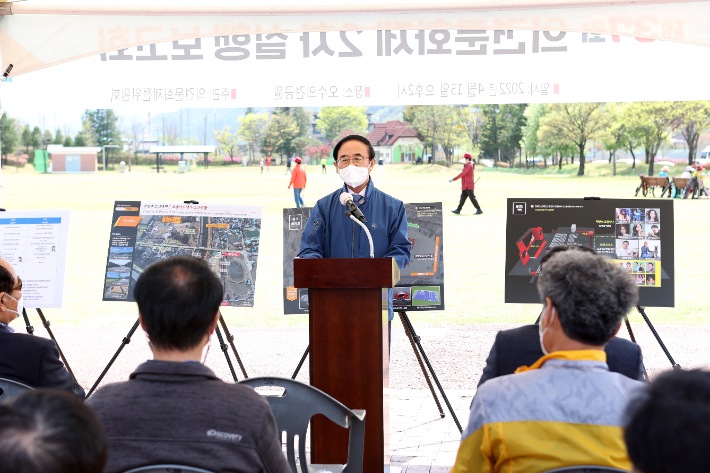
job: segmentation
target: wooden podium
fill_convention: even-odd
[[[366,410],[366,428],[363,472],[382,472],[389,468],[389,361],[387,288],[391,288],[399,281],[400,271],[393,258],[368,259],[364,258],[340,259],[294,259],[294,286],[300,288],[308,288],[309,306],[310,384],[332,396],[349,408]],[[311,462],[321,464],[342,464],[347,462],[348,444],[348,431],[320,416],[316,416],[311,423]]]

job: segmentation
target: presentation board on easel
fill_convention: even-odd
[[[408,223],[408,239],[412,245],[410,264],[401,271],[401,277],[393,291],[393,307],[395,311],[423,311],[444,309],[444,267],[442,203],[412,203],[404,204]],[[293,260],[299,252],[302,233],[311,211],[312,207],[283,209],[283,290],[284,314],[308,314],[308,289],[294,287]]]
[[[550,249],[562,245],[576,245],[589,247],[632,276],[639,288],[639,306],[674,307],[674,245],[673,202],[669,199],[646,200],[628,199],[509,198],[507,208],[505,298],[505,303],[539,303],[539,297],[535,282],[541,271],[540,262]]]
[[[21,210],[0,212],[0,256],[11,264],[23,283],[23,298],[25,308],[62,308],[68,240],[70,210]]]
[[[116,201],[114,207],[103,293],[103,301],[134,301],[133,289],[142,272],[153,263],[172,256],[191,256],[204,259],[221,279],[224,289],[223,306],[253,307],[262,213],[262,206],[218,204],[202,204],[130,201]]]

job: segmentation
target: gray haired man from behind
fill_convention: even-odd
[[[148,335],[155,358],[138,366],[127,382],[112,384],[99,389],[87,402],[95,411],[103,423],[109,440],[108,462],[105,473],[116,473],[143,466],[159,464],[177,464],[196,467],[218,472],[291,473],[283,452],[274,417],[267,403],[252,389],[242,385],[225,383],[200,362],[203,350],[216,327],[223,290],[221,283],[205,261],[190,257],[173,257],[153,264],[141,275],[134,289],[141,325]]]

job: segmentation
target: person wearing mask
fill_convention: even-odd
[[[340,201],[341,194],[349,193],[365,217],[372,236],[375,258],[386,258],[393,257],[400,269],[407,266],[410,260],[412,246],[407,237],[407,217],[403,202],[376,188],[370,175],[375,165],[375,152],[369,141],[360,135],[350,135],[342,139],[335,147],[333,151],[336,172],[345,184],[334,192],[318,200],[310,214],[301,238],[299,258],[369,258],[370,246],[365,232],[345,215],[346,208]],[[393,317],[392,292],[390,288],[389,293],[389,318],[390,324]]]
[[[631,466],[624,441],[624,411],[629,400],[643,387],[644,383],[610,371],[604,348],[620,329],[623,319],[638,299],[638,289],[631,276],[621,271],[601,256],[581,251],[564,251],[553,255],[545,264],[536,282],[543,309],[539,329],[539,344],[544,355],[530,366],[522,366],[513,374],[488,380],[477,389],[470,412],[469,423],[463,434],[452,473],[506,472],[533,473],[580,465],[598,465],[630,471]]]
[[[33,335],[17,333],[10,325],[12,321],[20,317],[23,311],[22,280],[15,272],[14,268],[4,259],[0,258],[0,378],[7,378],[28,385],[33,388],[56,388],[71,392],[83,399],[85,395],[84,389],[77,383],[61,361],[56,343],[52,340]]]

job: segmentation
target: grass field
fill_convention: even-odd
[[[177,166],[170,166],[167,173],[156,174],[147,167],[134,167],[133,173],[101,172],[91,175],[61,175],[37,174],[28,167],[17,173],[13,167],[3,169],[2,207],[9,209],[72,209],[64,307],[45,311],[53,323],[130,327],[137,317],[135,303],[101,302],[113,205],[114,200],[182,201],[191,199],[210,203],[255,204],[264,205],[255,307],[249,309],[227,308],[223,313],[232,326],[283,326],[307,324],[307,316],[286,316],[282,314],[282,208],[294,206],[293,191],[287,189],[289,180],[284,167],[272,167],[272,174],[260,174],[258,167],[218,167],[177,175]],[[507,197],[581,197],[593,195],[609,198],[631,198],[638,183],[638,177],[594,176],[605,167],[589,166],[591,176],[579,178],[571,174],[547,175],[484,171],[476,187],[476,194],[484,211],[483,215],[472,217],[473,207],[467,203],[461,216],[450,214],[458,202],[460,187],[459,182],[447,183],[461,167],[392,165],[383,172],[376,169],[372,174],[375,184],[382,190],[406,202],[443,202],[447,310],[413,314],[413,320],[425,323],[450,324],[502,322],[530,323],[540,310],[537,305],[507,305],[503,303],[505,210]],[[676,292],[674,309],[649,308],[648,313],[655,323],[707,324],[710,275],[704,249],[710,229],[710,201],[675,200],[675,234],[679,238],[675,247]],[[307,167],[308,183],[304,197],[307,206],[342,184],[332,168],[323,176],[318,166]]]

